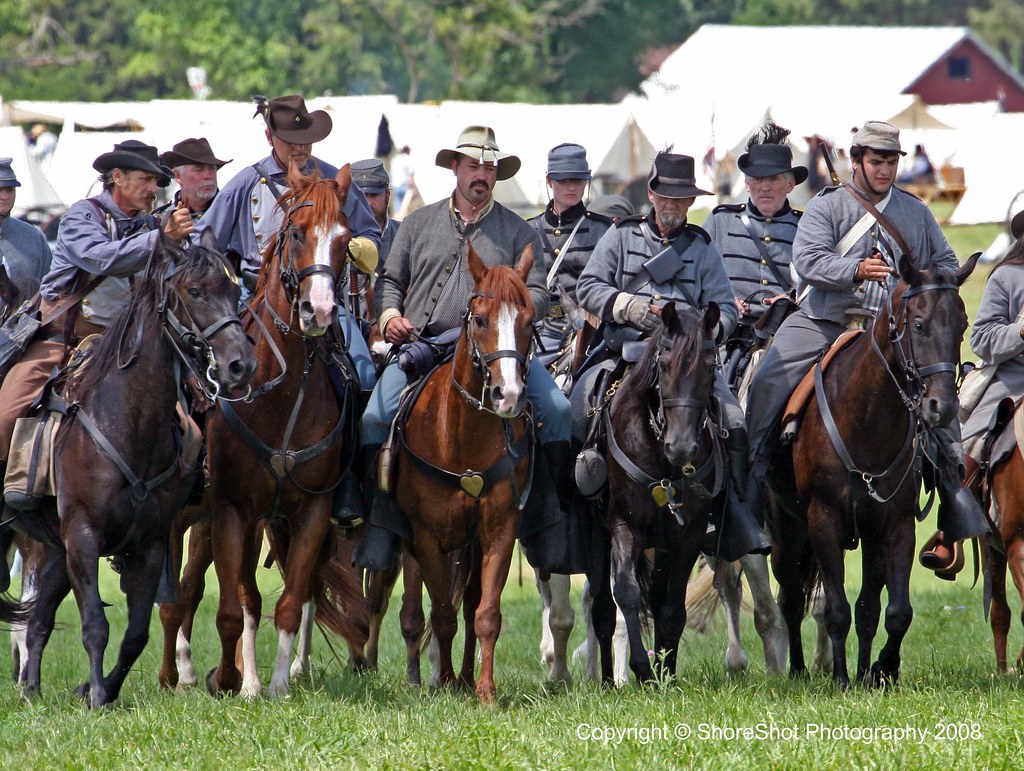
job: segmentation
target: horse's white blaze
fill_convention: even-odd
[[[292,649],[295,638],[295,634],[278,629],[278,645],[274,668],[271,681],[268,687],[268,695],[272,698],[281,698],[289,695],[289,668]]]
[[[499,369],[502,381],[498,384],[502,395],[501,403],[495,407],[499,414],[513,413],[518,404],[525,385],[522,379],[517,378],[518,368],[518,362],[514,358],[505,356],[499,360]],[[498,350],[516,350],[516,322],[519,312],[517,308],[510,303],[503,303],[499,309],[498,326]]]
[[[329,325],[331,316],[336,305],[334,287],[329,275],[325,273],[316,273],[311,278],[310,300],[312,304],[317,324],[322,329],[326,329]],[[342,235],[344,229],[337,223],[333,223],[330,227],[319,225],[315,227],[314,234],[316,241],[314,260],[316,264],[330,266],[331,262],[331,245],[335,237]]]
[[[262,688],[257,669],[256,658],[256,635],[259,619],[247,608],[243,608],[242,659],[243,676],[240,694],[243,698],[252,699],[259,695]]]

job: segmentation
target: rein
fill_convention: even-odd
[[[960,362],[940,362],[922,367],[917,366],[907,331],[909,322],[908,299],[929,291],[958,291],[956,286],[932,283],[911,287],[904,292],[900,308],[902,316],[902,331],[892,304],[892,292],[888,293],[886,298],[888,337],[896,354],[902,376],[906,381],[908,389],[904,389],[880,347],[875,335],[881,314],[875,317],[870,334],[871,346],[894,385],[908,413],[908,428],[899,451],[886,469],[877,474],[864,471],[855,463],[841,436],[826,397],[820,360],[815,364],[814,377],[815,394],[823,424],[835,451],[845,467],[852,481],[859,484],[863,493],[878,503],[886,503],[896,495],[915,468],[923,437],[928,431],[920,413],[925,387],[924,378],[948,372],[956,373]],[[899,478],[888,497],[883,496],[876,490],[876,482],[898,474]],[[921,514],[926,514],[932,505],[930,500]],[[904,340],[912,350],[904,350]]]
[[[663,441],[666,410],[677,409],[700,410],[701,432],[711,437],[711,449],[705,462],[697,469],[691,463],[680,468],[680,475],[676,478],[652,476],[637,465],[617,443],[611,413],[618,384],[609,389],[609,398],[613,401],[604,412],[605,432],[608,438],[608,448],[613,458],[631,480],[646,487],[652,499],[659,509],[669,509],[681,527],[686,525],[681,496],[687,489],[700,499],[709,500],[717,496],[723,488],[725,479],[723,449],[715,431],[709,429],[709,403],[711,398],[700,400],[689,398],[663,398],[658,363],[662,350],[671,348],[671,342],[662,337],[654,362],[658,376],[653,387],[658,397],[658,408],[656,413],[651,413],[650,424],[657,440]],[[708,477],[712,480],[709,488],[707,484]]]

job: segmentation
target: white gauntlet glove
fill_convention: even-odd
[[[659,319],[657,315],[650,310],[650,298],[642,296],[620,293],[615,300],[612,311],[613,320],[619,324],[629,324],[643,331],[648,331],[657,326]]]

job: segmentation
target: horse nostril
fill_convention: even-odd
[[[502,389],[498,386],[492,386],[490,390],[490,398],[493,405],[497,405],[501,402],[503,398],[503,394]]]
[[[314,314],[313,306],[310,300],[302,300],[299,305],[299,309],[300,315],[308,318]]]

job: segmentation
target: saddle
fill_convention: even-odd
[[[795,438],[803,412],[814,391],[814,366],[804,376],[791,395],[784,412],[782,424],[782,438],[784,442],[790,442]],[[824,354],[819,363],[824,372],[834,357],[863,333],[864,329],[855,329],[843,333]]]

